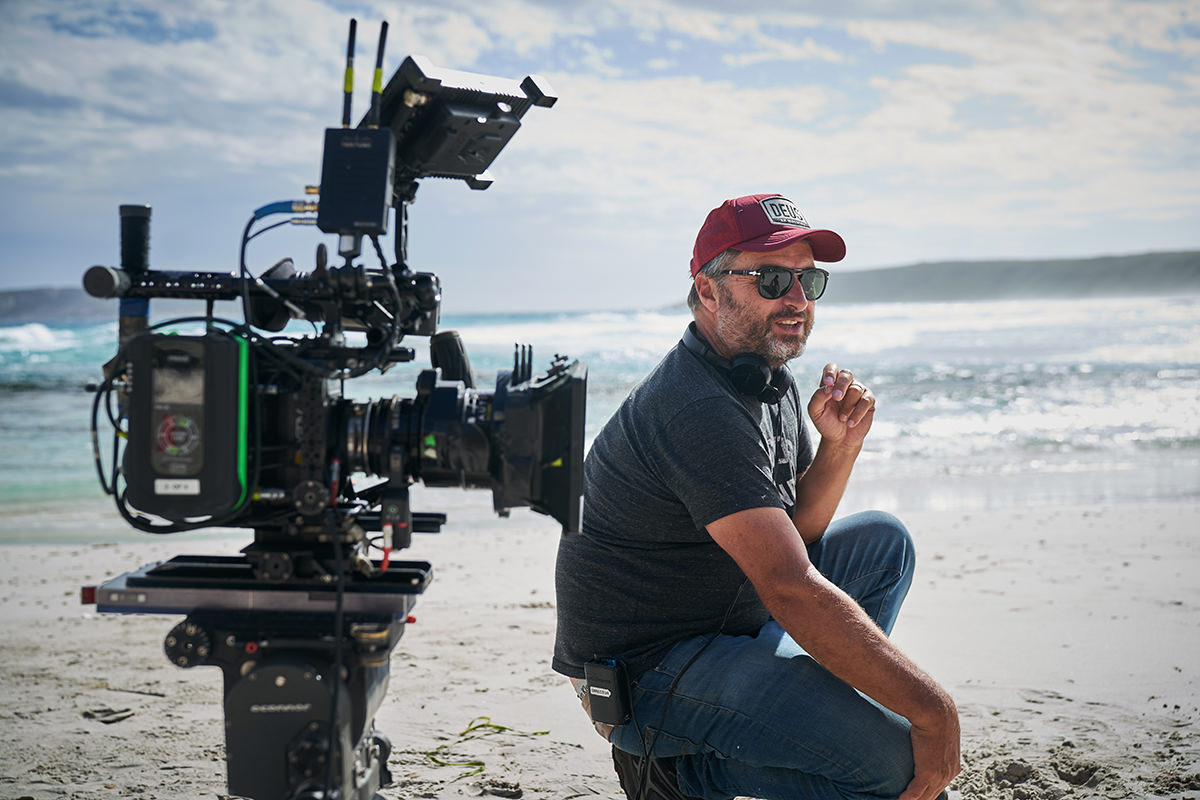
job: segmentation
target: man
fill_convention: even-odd
[[[848,370],[827,364],[806,408],[819,439],[815,449],[800,411],[801,395],[785,364],[803,351],[827,277],[814,261],[837,262],[846,252],[839,234],[810,227],[793,203],[778,195],[756,195],[727,201],[710,213],[695,241],[689,302],[694,319],[683,339],[635,389],[597,437],[586,460],[583,531],[560,543],[556,575],[558,624],[553,667],[571,678],[583,702],[610,694],[603,686],[589,696],[584,665],[590,661],[623,664],[631,683],[632,719],[616,727],[596,726],[612,742],[615,766],[629,798],[891,798],[933,800],[960,769],[957,708],[950,697],[887,639],[913,575],[912,542],[900,521],[876,511],[831,521],[875,414],[875,396]]]

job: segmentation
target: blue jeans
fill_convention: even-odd
[[[913,764],[908,722],[860,694],[819,665],[773,620],[752,636],[703,635],[678,642],[659,665],[638,677],[633,685],[634,721],[613,731],[611,743],[628,752],[641,756],[651,744],[656,757],[675,757],[680,789],[689,796],[717,800],[739,796],[773,799],[836,800],[898,797],[913,777]],[[912,540],[900,520],[881,512],[864,512],[833,522],[821,540],[809,547],[809,557],[822,574],[854,598],[885,633],[890,633],[912,580],[915,561]]]

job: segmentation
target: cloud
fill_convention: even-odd
[[[590,20],[584,8],[572,13],[568,4],[549,3],[541,4],[516,0],[498,0],[488,3],[467,2],[459,5],[465,15],[474,16],[482,30],[487,32],[488,45],[481,46],[480,50],[503,50],[521,58],[531,58],[552,46],[558,41],[590,37],[596,30],[595,18],[605,15],[603,8],[593,8]],[[448,35],[455,36],[455,30],[448,30]]]
[[[699,217],[723,197],[766,189],[793,194],[810,218],[854,232],[853,258],[874,265],[895,263],[877,242],[893,241],[914,255],[985,240],[1015,249],[1068,238],[1054,234],[1077,229],[1079,247],[1098,247],[1082,235],[1106,220],[1153,223],[1184,245],[1198,240],[1184,231],[1200,205],[1200,12],[1187,0],[997,3],[850,1],[814,14],[781,13],[778,3],[693,0],[499,0],[495,3],[443,1],[359,4],[356,116],[363,112],[379,21],[389,20],[388,72],[408,53],[421,53],[442,66],[515,78],[532,71],[546,75],[561,99],[552,110],[535,109],[493,168],[498,185],[483,199],[428,186],[417,208],[436,238],[467,223],[480,237],[504,235],[503,229],[538,230],[529,259],[554,259],[549,249],[589,241],[588,251],[573,255],[583,271],[626,268],[605,263],[604,249],[648,248],[657,260],[687,249]],[[245,208],[318,179],[322,128],[338,124],[348,11],[320,0],[196,1],[183,4],[64,2],[5,5],[6,25],[0,29],[0,170],[6,214],[32,239],[99,198],[136,195],[151,186],[183,195],[206,185]],[[464,240],[467,258],[489,258]],[[228,224],[202,214],[197,226]],[[469,218],[485,207],[496,222]],[[918,221],[926,236],[904,232]],[[241,198],[247,187],[266,195]]]
[[[160,8],[125,4],[111,1],[104,3],[64,2],[34,10],[33,18],[47,25],[51,30],[79,38],[101,39],[112,38],[128,39],[153,44],[194,40],[211,40],[216,32],[211,21],[196,14],[194,9]]]
[[[0,79],[0,108],[36,111],[59,111],[75,109],[81,107],[81,101],[77,98],[45,91],[13,80]]]
[[[727,55],[722,59],[726,64],[736,67],[744,67],[771,61],[793,61],[817,59],[839,64],[845,60],[844,56],[831,48],[819,45],[811,38],[807,38],[798,45],[787,40],[769,36],[757,32],[750,37],[754,48],[751,52]]]
[[[971,58],[962,65],[914,65],[895,75],[874,79],[881,104],[859,122],[854,133],[865,148],[874,139],[902,147],[903,161],[915,170],[961,176],[989,175],[1015,185],[1057,184],[1063,196],[1076,196],[1083,208],[1108,203],[1106,196],[1079,197],[1074,188],[1105,183],[1128,185],[1124,178],[1106,182],[1102,176],[1125,176],[1132,172],[1169,170],[1185,152],[1197,156],[1195,134],[1200,128],[1200,105],[1194,87],[1177,87],[1141,76],[1137,56],[1119,46],[1131,27],[1142,30],[1143,39],[1167,47],[1178,16],[1136,13],[1140,5],[1067,4],[1063,13],[1032,25],[1015,22],[989,30],[960,30],[948,37],[944,29],[924,24],[890,25],[851,22],[848,31],[883,46],[899,43],[958,52]],[[979,97],[1006,98],[1015,114],[1014,124],[989,124],[963,112]],[[1180,183],[1194,179],[1194,172],[1173,176]]]

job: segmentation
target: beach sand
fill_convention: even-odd
[[[963,719],[964,769],[950,797],[1015,800],[1070,798],[1200,798],[1200,506],[1101,509],[1051,509],[903,514],[918,543],[919,573],[893,638],[956,697]],[[375,720],[394,745],[390,765],[397,783],[381,792],[385,798],[523,797],[528,798],[622,798],[605,742],[594,733],[566,683],[549,667],[554,627],[553,565],[558,530],[549,520],[521,511],[505,522],[492,520],[485,503],[459,492],[453,502],[465,506],[441,535],[420,537],[404,556],[432,561],[436,574],[392,658],[390,692]],[[213,668],[177,669],[162,656],[162,639],[179,617],[102,615],[79,603],[79,587],[178,553],[232,553],[250,538],[217,534],[203,544],[164,536],[82,545],[8,545],[0,549],[0,798],[199,798],[225,795],[220,672]],[[434,750],[442,762],[481,762],[484,768],[438,765],[427,755]],[[98,521],[97,543],[119,523]],[[494,725],[462,735],[481,716]]]

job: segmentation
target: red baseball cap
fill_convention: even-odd
[[[732,248],[743,251],[758,252],[774,251],[799,240],[808,240],[812,246],[814,259],[823,262],[834,262],[842,260],[846,253],[845,243],[839,234],[830,230],[812,228],[793,202],[778,194],[758,194],[728,200],[710,212],[697,236],[691,262],[691,273],[693,278],[706,263],[723,251]]]

